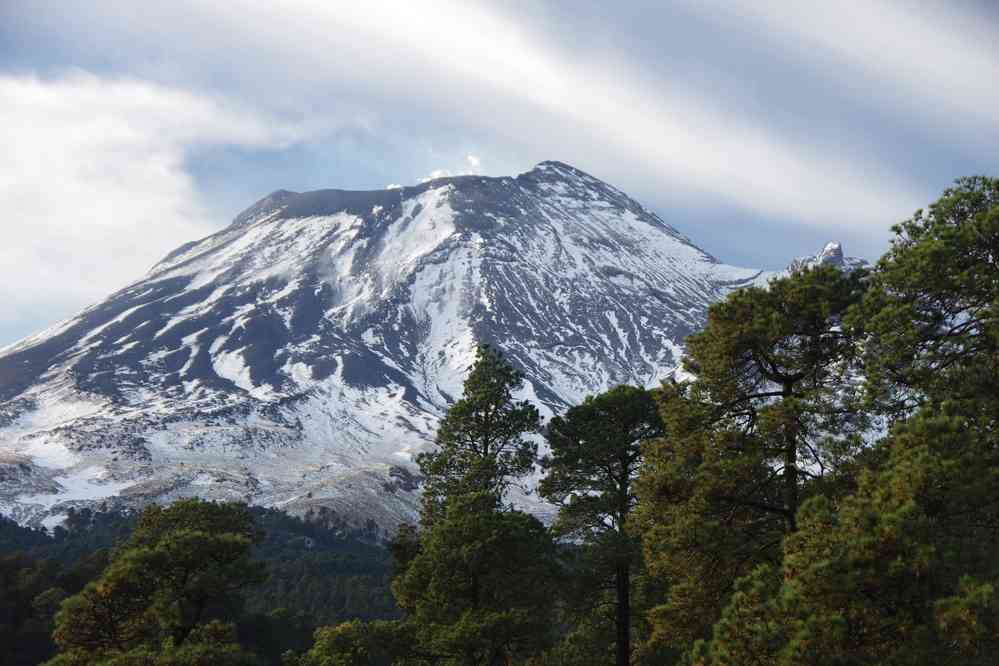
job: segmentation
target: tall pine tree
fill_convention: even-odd
[[[639,486],[647,567],[670,585],[669,599],[652,614],[658,640],[682,648],[707,635],[733,591],[734,582],[762,563],[780,563],[782,538],[796,530],[796,514],[804,498],[837,481],[836,472],[850,462],[868,422],[856,408],[856,341],[843,324],[845,314],[863,295],[863,273],[844,273],[832,267],[821,267],[772,281],[768,287],[739,290],[710,308],[707,328],[689,338],[685,366],[697,377],[693,383],[663,387],[661,400],[666,436],[649,444]]]
[[[553,419],[545,431],[551,454],[541,461],[548,475],[540,483],[540,495],[561,507],[555,526],[558,533],[583,543],[590,551],[589,558],[613,584],[616,634],[616,663],[620,666],[631,664],[632,597],[632,575],[640,554],[637,539],[630,527],[630,519],[637,502],[633,486],[642,460],[642,442],[663,435],[663,428],[656,404],[649,392],[637,387],[619,386],[569,409],[564,415]]]
[[[540,429],[538,410],[528,403],[515,401],[513,395],[522,383],[522,375],[506,363],[497,351],[482,345],[465,384],[464,396],[449,409],[438,430],[437,449],[417,457],[426,484],[420,534],[405,530],[394,546],[399,571],[392,588],[406,616],[402,625],[415,637],[411,654],[444,664],[494,666],[525,658],[542,650],[553,638],[554,589],[559,575],[552,536],[536,518],[507,506],[504,491],[535,467],[536,444],[527,437]]]
[[[450,406],[439,426],[435,441],[438,448],[417,455],[417,462],[424,477],[423,490],[424,511],[422,519],[426,525],[442,510],[447,498],[474,491],[502,497],[510,484],[532,471],[536,460],[537,444],[524,436],[540,431],[540,419],[537,409],[527,401],[515,401],[513,395],[523,384],[523,375],[507,363],[499,352],[487,345],[480,345],[477,349],[475,362],[464,384],[463,397]]]

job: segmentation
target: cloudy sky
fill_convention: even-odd
[[[569,162],[632,194],[723,261],[774,269],[832,239],[842,240],[848,253],[875,259],[886,245],[891,225],[930,201],[958,175],[999,173],[999,5],[993,2],[850,1],[841,3],[708,0],[609,2],[605,0],[472,2],[268,1],[0,0],[0,346],[45,327],[142,275],[158,259],[180,243],[211,233],[259,197],[276,189],[377,188],[446,173],[516,174],[547,158]]]

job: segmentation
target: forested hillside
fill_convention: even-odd
[[[298,519],[268,510],[190,500],[132,515],[76,513],[51,536],[2,523],[0,661],[13,664],[106,665],[283,664],[288,666],[685,664],[707,666],[822,664],[995,664],[999,655],[999,179],[962,178],[934,204],[898,225],[886,255],[872,268],[804,267],[763,287],[746,287],[711,307],[706,328],[687,339],[683,378],[651,391],[626,385],[589,398],[544,424],[534,404],[515,399],[523,378],[494,348],[479,346],[461,398],[451,404],[436,434],[436,448],[418,457],[423,491],[419,525],[403,526],[382,549],[377,530],[352,530],[330,513]],[[551,526],[511,505],[508,492],[540,468],[539,493],[559,509]],[[537,434],[548,443],[540,456]]]
[[[251,547],[252,559],[263,564],[267,575],[263,581],[237,581],[240,592],[238,604],[224,615],[233,620],[238,636],[268,663],[279,663],[283,651],[307,649],[317,626],[359,618],[367,620],[395,618],[399,613],[389,590],[389,555],[376,532],[350,528],[329,511],[296,519],[282,512],[254,507],[246,513],[262,537]],[[86,584],[95,580],[120,550],[126,549],[140,516],[109,512],[92,512],[86,509],[71,513],[64,526],[57,527],[51,536],[42,531],[28,529],[0,517],[0,587],[0,664],[35,665],[55,655],[56,646],[51,638],[55,613],[64,599],[80,592]],[[191,509],[183,504],[171,510],[183,515]]]

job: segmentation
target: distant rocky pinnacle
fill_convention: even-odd
[[[792,261],[788,267],[788,272],[794,272],[819,266],[830,265],[847,271],[868,266],[868,262],[862,259],[849,257],[845,257],[840,243],[832,241],[826,244],[820,252],[816,255],[798,258]]]
[[[771,273],[723,265],[647,209],[615,188],[564,163],[545,162],[517,177],[460,176],[392,190],[274,192],[238,215],[228,228],[172,251],[144,277],[75,317],[0,352],[0,511],[24,522],[52,526],[74,505],[133,506],[191,496],[241,500],[301,512],[322,504],[355,521],[372,519],[387,528],[414,517],[419,486],[411,456],[432,443],[434,428],[449,403],[458,397],[477,342],[495,344],[528,378],[521,397],[535,401],[545,416],[618,383],[654,386],[677,366],[684,337],[702,326],[708,305],[741,286],[765,283]],[[838,246],[829,245],[815,261],[846,262]],[[527,495],[518,501],[541,512],[536,499]]]

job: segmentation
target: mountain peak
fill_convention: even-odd
[[[543,172],[547,172],[551,171],[578,176],[593,177],[577,168],[567,163],[555,160],[545,160],[535,165],[531,170],[533,172],[538,171]]]
[[[249,224],[272,212],[276,209],[286,204],[300,193],[282,189],[278,189],[259,200],[235,217],[232,223],[235,226],[239,226]]]
[[[847,271],[868,266],[869,264],[865,259],[845,256],[841,242],[835,241],[829,241],[824,246],[821,251],[814,255],[796,258],[788,267],[788,272],[793,272],[827,265],[837,267]]]
[[[841,243],[835,241],[831,241],[826,243],[819,255],[819,259],[820,263],[825,263],[842,264],[844,256]]]
[[[63,324],[0,355],[0,452],[0,510],[26,521],[56,520],[67,508],[101,500],[126,506],[193,495],[217,499],[239,499],[301,511],[320,504],[345,515],[391,525],[414,517],[418,494],[394,481],[393,470],[412,467],[412,455],[432,443],[437,420],[459,394],[477,342],[495,344],[526,377],[523,395],[548,415],[617,384],[657,385],[680,361],[682,339],[702,326],[708,306],[735,288],[759,279],[761,272],[721,264],[623,192],[562,162],[546,162],[517,177],[461,176],[390,190],[275,191],[254,204],[222,231],[178,248],[143,278]]]

